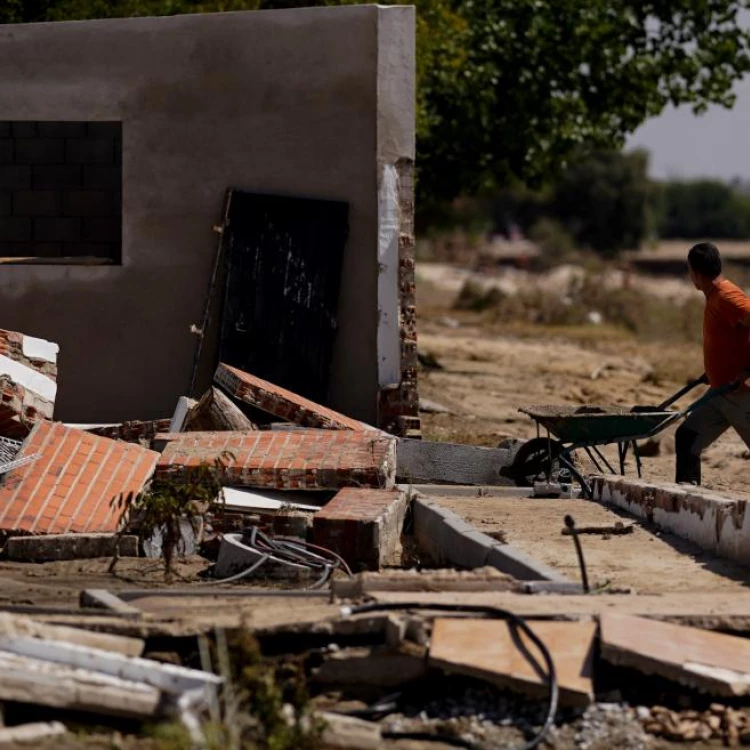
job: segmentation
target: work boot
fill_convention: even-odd
[[[675,482],[679,484],[689,484],[697,486],[701,484],[701,461],[700,454],[696,455],[694,451],[694,445],[699,434],[682,426],[677,431],[675,437],[676,465],[676,475]]]

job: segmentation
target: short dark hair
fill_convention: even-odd
[[[715,245],[709,242],[703,242],[693,246],[688,253],[688,262],[690,266],[695,272],[705,276],[713,280],[721,274],[722,268],[722,261],[718,250]]]

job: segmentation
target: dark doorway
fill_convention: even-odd
[[[226,228],[227,278],[221,328],[220,360],[323,404],[327,401],[333,347],[337,326],[337,312],[344,247],[348,236],[348,203],[257,194],[233,190],[229,196],[228,223]]]

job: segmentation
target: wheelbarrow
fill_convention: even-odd
[[[619,473],[624,476],[628,454],[632,450],[638,475],[642,476],[642,465],[638,442],[654,436],[712,399],[739,387],[743,378],[718,388],[712,388],[680,412],[668,408],[697,386],[708,383],[705,374],[692,381],[658,406],[635,406],[631,408],[611,406],[528,406],[518,409],[533,419],[537,426],[537,437],[525,442],[518,450],[511,465],[500,472],[519,486],[532,486],[539,480],[561,484],[575,480],[580,484],[584,498],[592,496],[591,487],[574,463],[573,453],[578,450],[584,450],[599,473],[618,473],[601,451],[601,446],[616,445],[619,462]]]

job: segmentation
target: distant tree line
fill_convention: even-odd
[[[603,150],[582,155],[544,188],[536,190],[520,185],[513,185],[477,198],[465,198],[437,207],[421,217],[423,231],[439,231],[459,226],[471,231],[511,235],[517,230],[539,243],[548,255],[562,255],[574,248],[590,249],[604,256],[613,256],[624,250],[637,249],[650,239],[750,239],[750,186],[738,180],[730,182],[708,179],[653,181],[648,178],[648,155],[645,151],[624,152]]]

